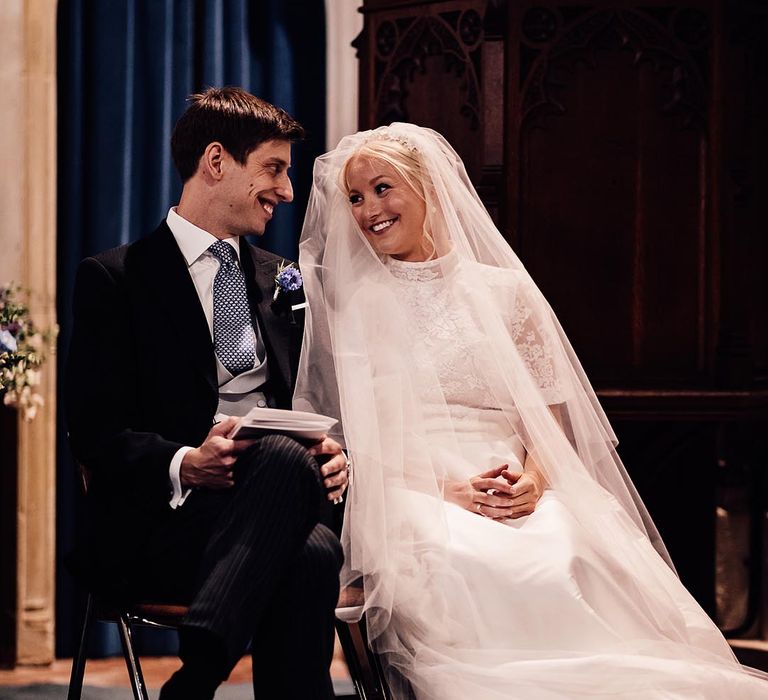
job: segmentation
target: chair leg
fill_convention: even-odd
[[[82,690],[87,654],[88,641],[89,641],[93,615],[93,601],[90,592],[87,596],[86,601],[79,643],[73,660],[69,686],[67,700],[80,700],[82,694]]]
[[[350,675],[357,694],[360,700],[368,700],[363,679],[363,673],[358,655],[347,623],[336,621],[336,630]]]
[[[336,626],[337,632],[352,680],[360,700],[390,700],[390,696],[382,670],[377,658],[368,648],[365,635],[359,622],[346,623],[338,620]]]
[[[141,669],[139,660],[135,653],[133,645],[130,623],[127,614],[122,614],[118,617],[117,622],[125,659],[135,700],[149,700],[148,694]]]

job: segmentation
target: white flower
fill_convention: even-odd
[[[0,330],[0,351],[15,353],[18,349],[17,342],[14,336],[7,330]]]
[[[28,307],[16,298],[20,290],[13,285],[8,287],[0,287],[0,345],[0,394],[5,405],[18,407],[26,421],[33,420],[44,399],[32,389],[40,385],[42,377],[39,368],[45,359],[45,354],[53,350],[52,346],[55,330],[42,332],[34,327]]]

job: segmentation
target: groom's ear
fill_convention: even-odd
[[[204,176],[217,181],[222,178],[224,169],[223,164],[227,154],[221,143],[217,142],[212,142],[206,148],[201,157],[199,168]]]

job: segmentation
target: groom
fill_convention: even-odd
[[[262,234],[276,207],[294,198],[288,174],[292,142],[303,137],[303,128],[285,112],[238,88],[211,89],[190,98],[190,105],[175,126],[170,147],[183,184],[181,199],[155,231],[137,242],[83,260],[78,271],[74,299],[74,325],[66,378],[70,439],[75,456],[91,475],[87,497],[86,572],[91,589],[117,600],[187,602],[190,608],[179,631],[181,667],[162,687],[160,700],[209,700],[251,643],[254,660],[254,687],[257,698],[333,698],[329,669],[333,647],[333,622],[342,554],[338,540],[327,527],[330,505],[347,488],[347,462],[338,444],[328,438],[308,448],[283,435],[272,435],[254,440],[232,440],[229,436],[238,416],[257,406],[289,408],[302,331],[294,319],[287,290],[272,301],[280,258],[249,245],[243,236]]]

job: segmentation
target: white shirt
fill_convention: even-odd
[[[207,249],[219,239],[178,215],[174,206],[168,212],[166,221],[186,262],[207,321],[212,341],[213,339],[213,282],[221,262]],[[257,326],[252,328],[256,353],[256,364],[254,368],[234,377],[216,357],[217,381],[221,392],[236,394],[253,387],[262,385],[267,380],[266,350]],[[170,463],[169,474],[173,492],[170,502],[172,508],[180,507],[192,489],[182,490],[180,479],[180,468],[183,457],[192,447],[184,446],[176,452]],[[236,236],[222,240],[232,246],[239,265],[239,244]]]

